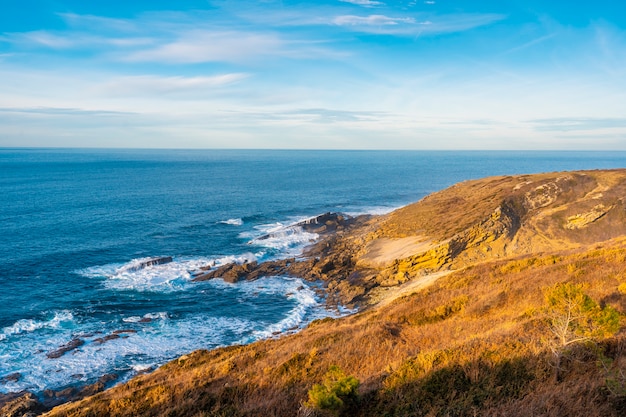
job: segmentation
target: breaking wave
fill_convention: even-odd
[[[219,222],[219,223],[229,225],[238,226],[242,226],[244,223],[243,219],[239,218],[231,218],[233,219],[224,220]]]

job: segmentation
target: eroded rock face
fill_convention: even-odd
[[[305,258],[238,265],[230,264],[204,272],[197,280],[220,277],[230,282],[274,275],[287,275],[325,282],[330,297],[345,303],[355,303],[366,299],[369,289],[378,286],[393,286],[402,284],[416,277],[448,269],[456,269],[493,259],[500,259],[532,253],[576,248],[582,245],[606,240],[626,233],[626,171],[614,170],[496,177],[465,182],[433,194],[416,203],[368,222],[351,219],[346,223],[340,215],[329,213],[301,223],[297,227],[311,227],[310,232],[332,224],[336,233],[327,233],[305,251]],[[395,248],[393,253],[402,253],[397,259],[387,259],[385,263],[366,263],[363,259],[373,247],[384,253],[381,247],[402,242],[412,244],[418,239],[429,244],[414,245],[412,253]]]
[[[279,233],[283,233],[291,229],[295,229],[302,230],[306,232],[320,235],[324,235],[343,230],[357,222],[355,218],[344,214],[327,212],[327,213],[311,218],[283,228]],[[266,240],[273,237],[274,233],[270,233],[255,239],[256,240]]]
[[[35,416],[40,414],[45,411],[45,407],[42,405],[34,394],[27,392],[12,394],[13,398],[9,398],[3,401],[3,395],[0,393],[0,416],[5,417],[16,417]]]
[[[105,374],[94,383],[81,386],[69,386],[54,390],[50,389],[43,391],[43,401],[42,408],[49,409],[61,404],[71,401],[76,401],[103,391],[108,383],[117,380],[119,376],[116,374]]]

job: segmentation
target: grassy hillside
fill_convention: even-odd
[[[317,245],[315,265],[324,265],[322,277],[331,288],[361,288],[360,295],[372,304],[357,314],[345,318],[318,320],[300,333],[247,345],[191,353],[152,372],[84,400],[54,408],[47,416],[302,416],[325,415],[375,416],[572,416],[620,416],[626,413],[626,333],[621,329],[626,307],[626,171],[597,171],[494,178],[462,183]],[[562,314],[550,297],[562,282],[579,292],[580,298],[570,300],[569,318],[578,314],[582,319],[568,322],[567,345],[557,335]],[[359,381],[357,396],[344,394],[350,375]],[[336,390],[342,403],[328,400]],[[344,374],[329,372],[336,365]]]

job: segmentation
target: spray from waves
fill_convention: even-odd
[[[20,319],[12,325],[2,329],[2,333],[0,333],[0,341],[3,341],[12,336],[19,335],[25,333],[30,333],[42,329],[58,329],[74,320],[73,314],[67,310],[53,312],[51,318],[42,320],[24,319]]]
[[[125,380],[134,375],[139,371],[151,369],[186,352],[201,348],[211,348],[232,343],[233,335],[239,335],[253,324],[246,319],[215,317],[204,314],[181,320],[164,320],[146,325],[138,324],[133,327],[133,331],[127,330],[108,340],[104,338],[105,333],[93,331],[81,334],[82,346],[57,358],[51,359],[46,356],[47,349],[64,344],[71,338],[77,337],[75,333],[67,330],[39,335],[37,339],[26,338],[16,341],[7,350],[0,346],[0,355],[3,359],[0,364],[0,375],[20,372],[21,378],[17,381],[0,383],[0,389],[14,392],[28,390],[36,393],[51,388],[57,388],[75,384],[95,382],[100,376],[113,373]],[[35,349],[34,346],[41,346],[41,336],[45,337],[46,349]]]
[[[255,226],[255,232],[245,232],[240,234],[241,238],[250,239],[248,243],[252,245],[268,248],[274,251],[278,257],[287,256],[295,256],[301,253],[304,247],[314,242],[319,238],[319,234],[307,232],[296,223],[298,223],[309,218],[298,218],[298,220],[292,223],[284,224],[280,222]]]
[[[215,305],[228,306],[229,310],[209,308],[193,314],[172,314],[167,311],[156,311],[140,315],[113,314],[108,323],[85,317],[78,324],[54,326],[55,320],[48,320],[49,326],[37,325],[38,329],[28,334],[18,334],[0,346],[0,376],[18,372],[22,374],[20,381],[0,383],[0,389],[11,391],[30,390],[36,393],[46,389],[93,382],[103,375],[115,372],[123,381],[140,372],[152,369],[180,355],[195,349],[207,349],[238,343],[248,343],[302,327],[314,319],[337,314],[326,309],[323,299],[316,297],[314,287],[300,279],[273,277],[246,282],[231,284],[218,279],[201,283],[202,291],[194,291],[201,298],[215,300]],[[78,337],[84,342],[80,347],[51,360],[46,354]],[[70,312],[58,312],[56,320],[63,324],[61,317],[72,317]],[[261,314],[264,309],[274,309],[278,305],[282,306],[273,312]]]
[[[152,258],[139,258],[123,264],[110,264],[92,267],[76,271],[79,274],[88,278],[105,278],[104,284],[105,288],[115,290],[133,290],[143,292],[172,292],[186,290],[192,277],[192,272],[207,266],[218,266],[234,262],[241,263],[255,261],[261,254],[246,253],[238,256],[233,255],[216,258],[180,258],[168,263],[156,265],[150,265],[143,268],[137,267]]]
[[[221,224],[231,225],[236,226],[242,226],[244,223],[243,219],[239,218],[234,218],[226,220],[225,220],[218,222]]]
[[[289,331],[300,329],[306,324],[315,319],[330,316],[330,311],[320,309],[321,305],[314,292],[310,287],[305,287],[300,279],[292,281],[298,287],[291,286],[294,292],[286,292],[287,297],[296,301],[294,306],[283,319],[276,323],[270,325],[266,328],[261,330],[255,331],[252,336],[255,339],[262,339],[267,338]]]
[[[157,313],[148,313],[141,316],[133,316],[122,318],[122,321],[126,323],[148,323],[157,320],[166,320],[170,318],[167,312],[159,312]]]

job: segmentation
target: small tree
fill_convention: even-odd
[[[582,285],[569,283],[560,283],[543,291],[547,305],[545,309],[548,326],[554,338],[550,344],[556,359],[556,380],[560,378],[560,361],[562,354],[567,347],[573,344],[587,342],[613,335],[620,329],[620,317],[618,312],[610,306],[602,308],[590,297],[584,293]]]
[[[358,379],[352,376],[346,376],[344,372],[338,367],[334,365],[329,368],[325,376],[323,384],[315,384],[308,392],[309,399],[305,404],[306,406],[320,410],[327,410],[337,415],[344,406],[346,401],[354,400],[357,396],[357,390],[360,383]]]
[[[616,310],[609,306],[602,308],[584,292],[581,285],[562,283],[549,288],[545,291],[546,309],[549,327],[554,336],[559,347],[564,348],[574,343],[587,341],[612,335],[618,331],[620,326],[620,319],[619,314]]]

